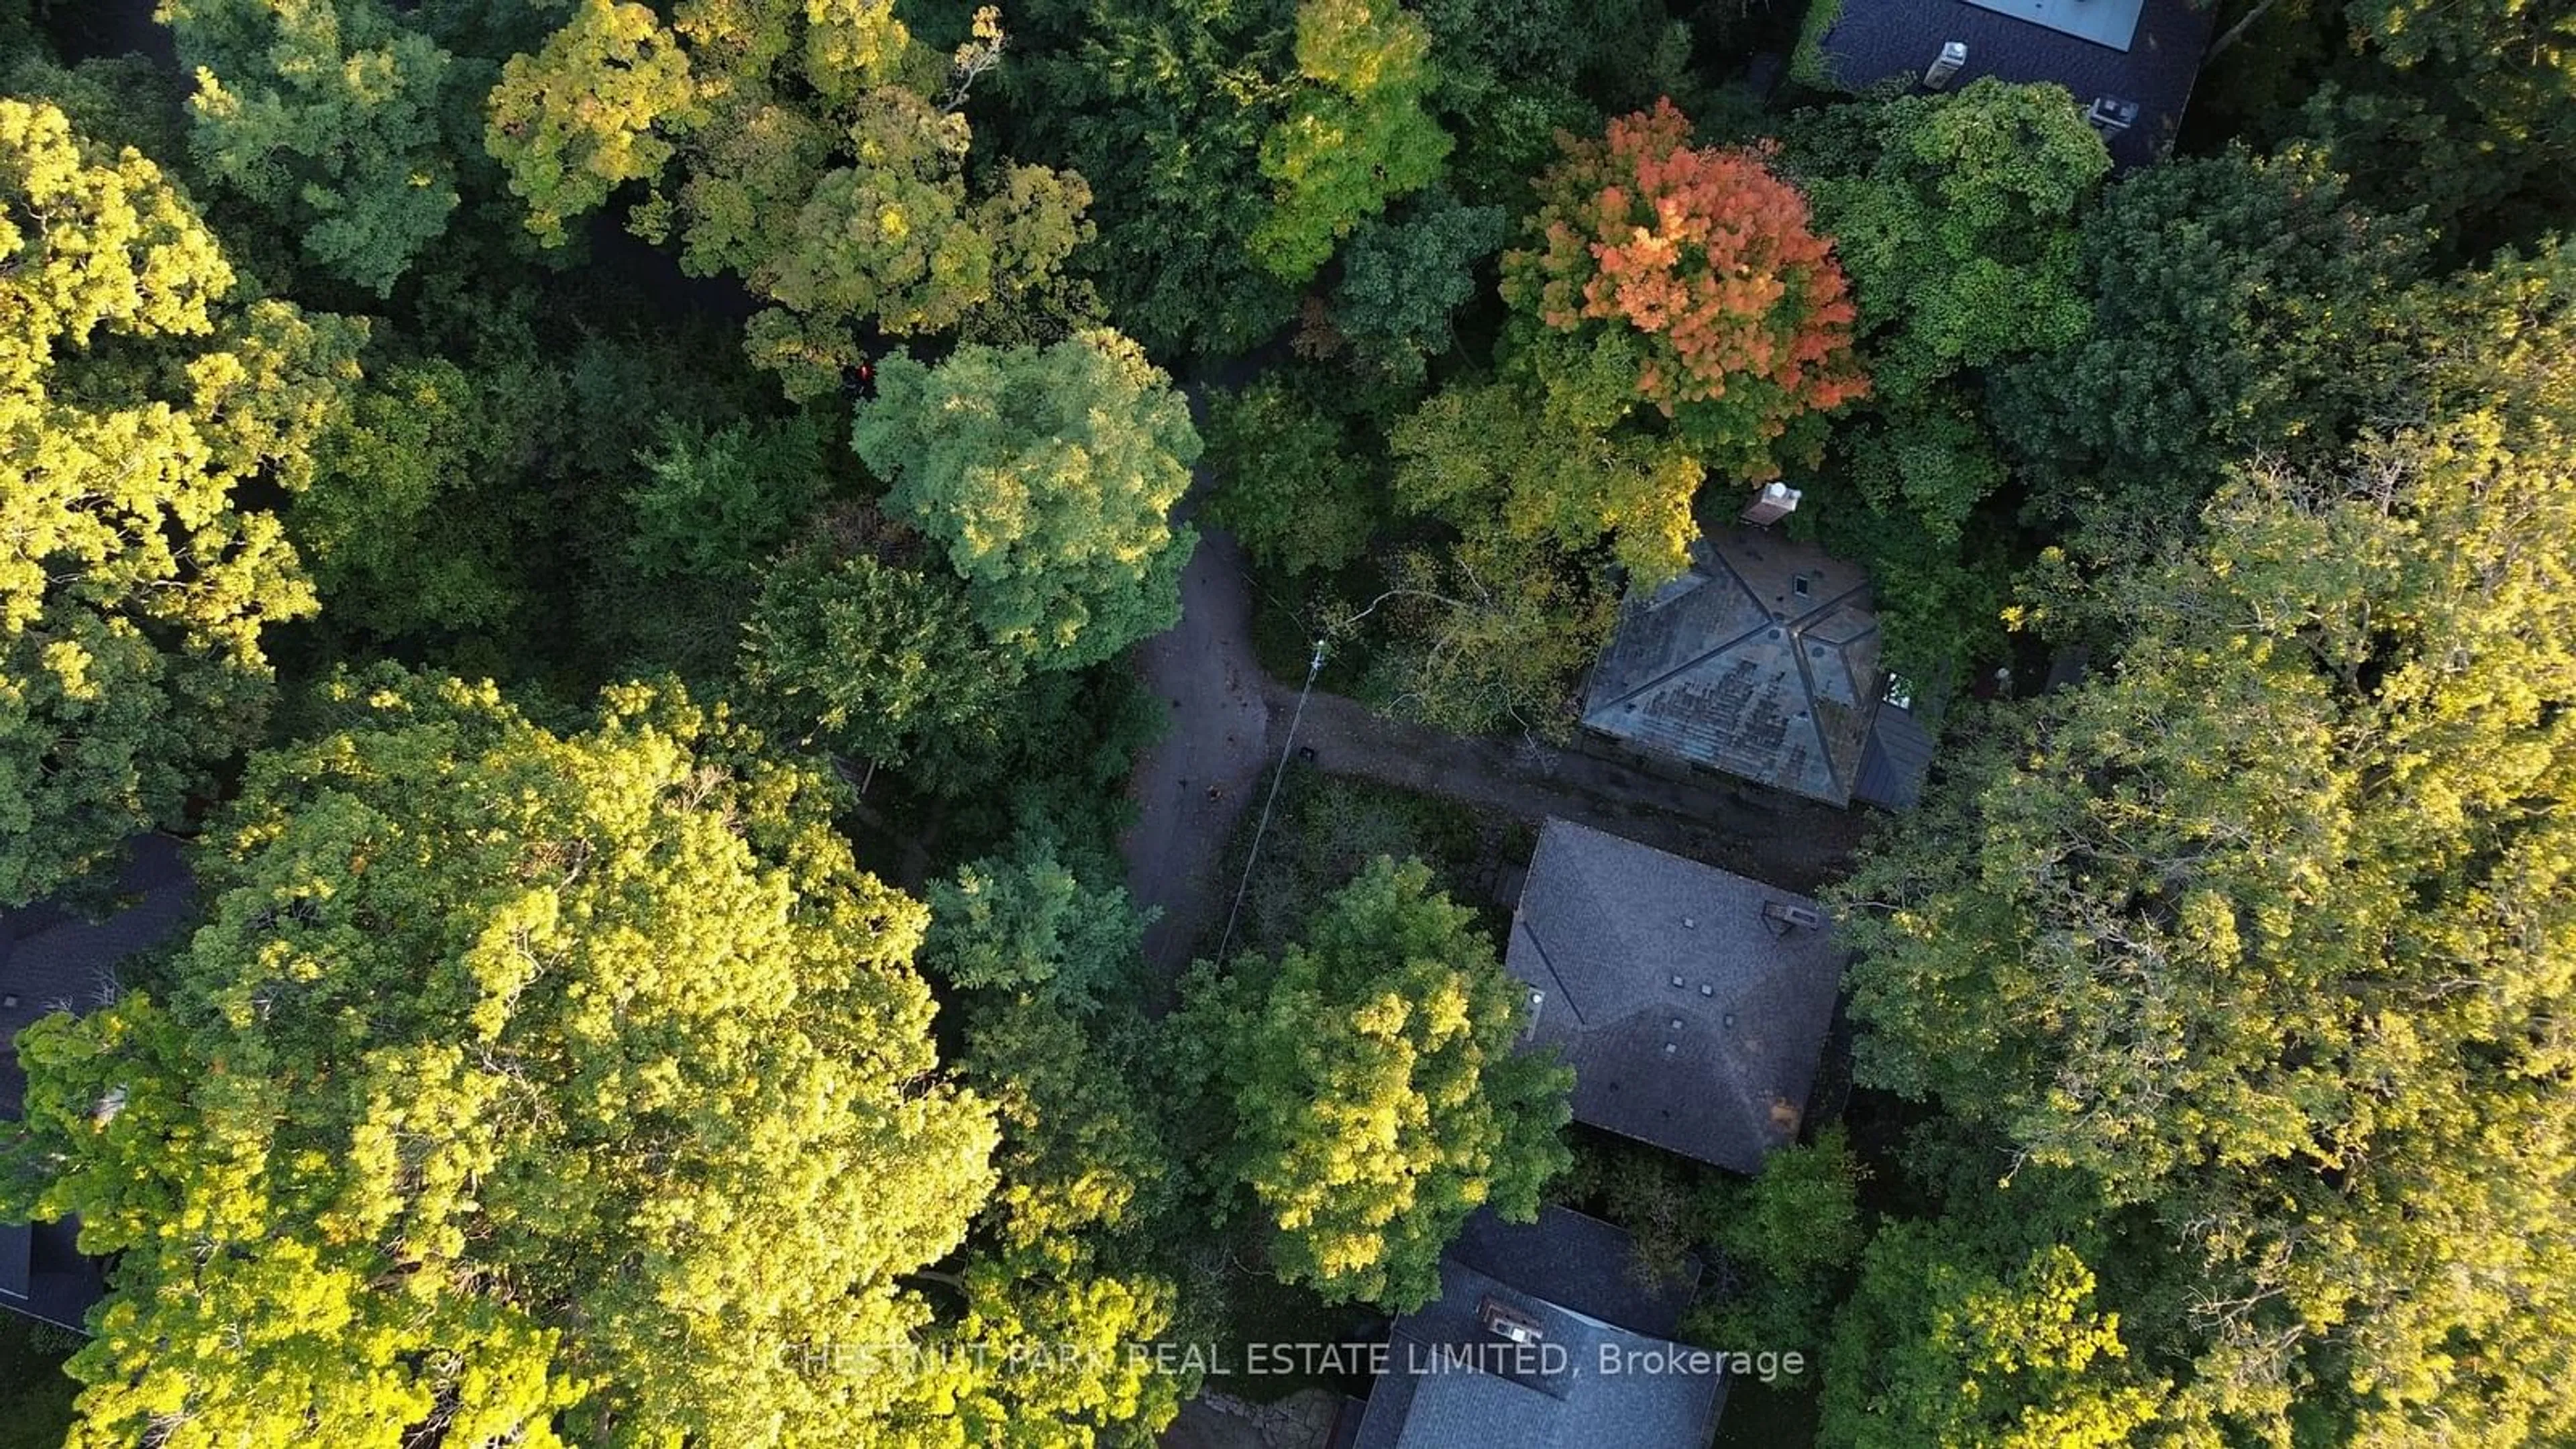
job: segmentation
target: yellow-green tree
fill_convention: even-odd
[[[72,1372],[86,1383],[72,1444],[275,1445],[725,1444],[942,1443],[939,1385],[898,1351],[930,1326],[931,1308],[901,1280],[956,1249],[992,1182],[990,1110],[939,1080],[928,989],[908,964],[924,924],[919,906],[856,869],[830,821],[840,793],[821,776],[772,761],[755,737],[668,689],[611,689],[593,726],[568,735],[538,727],[484,686],[387,672],[332,685],[317,739],[254,759],[238,800],[198,858],[209,918],[152,988],[82,1020],[56,1016],[24,1034],[28,1121],[11,1146],[15,1209],[82,1215],[84,1247],[119,1259]]]
[[[1039,669],[1077,668],[1109,659],[1136,640],[1169,627],[1179,614],[1178,578],[1196,543],[1195,531],[1169,522],[1201,448],[1183,398],[1131,340],[1096,330],[1041,350],[962,346],[933,368],[898,354],[880,369],[877,398],[861,408],[853,429],[855,450],[874,472],[892,482],[885,508],[937,543],[967,587],[969,610],[994,644],[1025,652]]]
[[[1272,210],[1248,237],[1252,255],[1265,270],[1288,283],[1304,283],[1329,260],[1337,242],[1391,200],[1436,180],[1452,141],[1423,106],[1436,80],[1428,61],[1431,37],[1419,19],[1391,0],[1302,0],[1297,9],[1294,52],[1300,81],[1286,115],[1264,136],[1259,155],[1261,173],[1275,185]]]
[[[1571,1161],[1558,1133],[1570,1118],[1571,1073],[1551,1060],[1517,1052],[1521,988],[1500,968],[1473,915],[1434,888],[1426,865],[1380,857],[1326,903],[1301,943],[1276,960],[1237,960],[1223,976],[1206,963],[1193,971],[1178,1028],[1182,1052],[1233,1110],[1236,1139],[1222,1155],[1271,1228],[1270,1264],[1284,1280],[1307,1284],[1329,1301],[1368,1301],[1403,1312],[1436,1297],[1438,1257],[1470,1215],[1488,1205],[1512,1221],[1533,1220],[1542,1188]]]
[[[2105,1203],[2150,1209],[2190,1269],[2151,1335],[2191,1365],[2179,1401],[2246,1440],[2287,1442],[2295,1420],[2339,1444],[2556,1443],[2576,1428],[2576,1296],[2568,1288],[2576,1241],[2563,1206],[2576,1191],[2576,1096],[2560,1026],[2576,1003],[2576,486],[2576,396],[2563,272],[2517,264],[2462,285],[2442,319],[2445,415],[2323,463],[2243,469],[2202,514],[2197,546],[2116,572],[2090,592],[2043,592],[2055,612],[2091,608],[2128,629],[2115,669],[1996,720],[1909,830],[1889,837],[1840,892],[1860,959],[1852,980],[1864,1081],[1942,1104],[2028,1162],[2082,1173]]]
[[[236,485],[260,475],[293,488],[310,475],[312,440],[331,418],[362,334],[356,326],[237,296],[235,275],[195,212],[149,160],[85,142],[54,107],[0,100],[0,903],[40,897],[91,866],[133,831],[175,821],[211,766],[256,738],[272,683],[261,640],[267,625],[310,612],[314,600],[275,517],[234,503]]]
[[[492,97],[485,143],[530,205],[529,228],[551,245],[564,240],[564,222],[602,203],[617,184],[638,179],[653,184],[629,224],[655,242],[677,235],[683,268],[697,276],[732,270],[775,306],[752,319],[746,344],[800,400],[831,391],[863,357],[852,329],[863,322],[897,335],[946,329],[977,307],[1011,298],[1045,281],[1084,235],[1089,192],[1079,175],[1005,163],[984,187],[969,188],[966,161],[972,135],[960,108],[973,81],[998,62],[1005,41],[995,11],[978,12],[971,40],[948,58],[923,47],[882,0],[683,0],[666,25],[644,6],[592,0],[534,55],[513,58]]]

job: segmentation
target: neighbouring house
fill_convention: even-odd
[[[108,1003],[118,995],[120,962],[166,941],[192,914],[195,890],[179,841],[150,834],[133,839],[118,884],[117,910],[101,920],[89,920],[47,902],[0,914],[0,1122],[21,1117],[26,1083],[16,1057],[17,1034],[30,1023],[57,1010],[83,1012]],[[77,1250],[78,1222],[67,1218],[50,1224],[0,1223],[0,1307],[64,1328],[78,1330],[105,1287],[97,1264]]]
[[[1696,1286],[1698,1264],[1688,1264],[1681,1280],[1649,1287],[1636,1282],[1630,1238],[1615,1226],[1550,1205],[1532,1225],[1505,1224],[1489,1212],[1478,1214],[1442,1258],[1440,1297],[1395,1321],[1385,1360],[1350,1442],[1358,1449],[1702,1449],[1713,1435],[1727,1386],[1717,1365],[1670,1340]]]
[[[1740,776],[1830,804],[1847,805],[1855,798],[1901,810],[1916,802],[1931,755],[1931,734],[1907,707],[1911,702],[1880,666],[1881,634],[1866,575],[1859,567],[1769,531],[1738,525],[1705,532],[1692,546],[1692,566],[1657,590],[1631,592],[1616,631],[1587,682],[1582,726],[1638,752]]]
[[[1527,987],[1528,1042],[1556,1046],[1575,1074],[1571,1108],[1578,1122],[1748,1175],[1769,1152],[1796,1139],[1832,1016],[1844,960],[1819,906],[1812,900],[1568,821],[1551,818],[1544,825],[1517,905],[1506,952],[1506,968]]]
[[[2121,166],[2150,165],[2172,146],[2213,32],[2217,7],[2184,0],[1816,0],[1820,18],[1811,21],[1812,53],[1800,56],[1804,67],[1832,83],[1855,91],[1897,78],[1954,87],[1989,75],[2012,83],[2056,83],[2073,93]]]

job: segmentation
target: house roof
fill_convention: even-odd
[[[0,914],[0,1119],[15,1119],[22,1110],[24,1077],[16,1062],[15,1038],[24,1027],[58,1009],[85,1011],[112,1001],[118,990],[117,966],[123,959],[162,943],[190,915],[195,886],[178,841],[157,834],[131,838],[117,888],[118,910],[95,922],[45,902]]]
[[[1457,1264],[1513,1284],[1569,1310],[1649,1336],[1671,1337],[1693,1296],[1702,1266],[1696,1258],[1686,1259],[1677,1278],[1645,1283],[1637,1277],[1635,1246],[1629,1235],[1610,1223],[1550,1204],[1543,1206],[1538,1220],[1525,1224],[1508,1223],[1489,1209],[1473,1215],[1444,1256]]]
[[[1571,1104],[1578,1121],[1746,1174],[1797,1134],[1831,1017],[1844,959],[1829,930],[1789,925],[1765,915],[1765,905],[1822,912],[1807,898],[1553,817],[1545,823],[1514,918],[1505,964],[1531,991],[1530,1043],[1556,1045],[1576,1075]]]
[[[1695,541],[1691,570],[1651,593],[1631,593],[1618,628],[1591,676],[1582,716],[1585,726],[1630,745],[1743,776],[1835,805],[1849,804],[1882,687],[1879,628],[1865,575],[1858,567],[1769,532],[1730,526]]]
[[[2108,138],[2112,156],[2121,166],[2149,165],[2169,148],[2181,122],[2215,23],[2216,7],[2196,8],[2187,0],[2143,0],[2126,50],[2063,32],[2032,18],[1969,0],[1842,0],[1841,9],[1820,44],[1824,63],[1836,82],[1857,90],[1900,75],[1919,77],[1949,41],[1965,43],[1969,56],[1952,87],[1989,75],[2014,83],[2056,83],[2070,91],[2080,106],[2106,96],[2138,103],[2140,116],[2129,128]],[[2009,9],[2031,10],[2030,0],[2020,0]]]
[[[117,882],[119,910],[93,922],[49,902],[0,913],[0,1121],[15,1120],[23,1110],[25,1079],[16,1059],[16,1036],[26,1025],[58,1009],[84,1011],[111,1001],[119,990],[117,967],[127,957],[162,943],[189,917],[195,887],[179,843],[165,836],[143,835],[128,842],[128,857]],[[78,1251],[76,1218],[47,1223],[0,1223],[0,1307],[77,1331],[105,1289],[98,1265]]]
[[[1934,749],[1933,735],[1916,711],[1882,702],[1864,749],[1861,768],[1853,791],[1854,798],[1892,810],[1910,810],[1918,803]]]
[[[1668,1340],[1570,1307],[1561,1297],[1583,1298],[1599,1289],[1587,1261],[1605,1246],[1621,1262],[1630,1255],[1626,1235],[1609,1225],[1551,1206],[1538,1223],[1485,1238],[1480,1249],[1476,1227],[1441,1262],[1441,1296],[1395,1322],[1385,1372],[1378,1378],[1359,1426],[1355,1449],[1586,1449],[1607,1444],[1629,1449],[1703,1449],[1712,1436],[1724,1394],[1724,1380],[1713,1364],[1656,1362],[1651,1356],[1674,1351]],[[1519,1349],[1487,1328],[1482,1314],[1489,1301],[1536,1328],[1538,1344]],[[1513,1245],[1511,1259],[1472,1266],[1461,1258]],[[1647,1364],[1645,1371],[1603,1372],[1605,1347],[1629,1364]],[[1568,1245],[1584,1264],[1571,1268],[1548,1249]]]

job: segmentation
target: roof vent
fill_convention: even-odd
[[[1696,929],[1696,918],[1687,914],[1680,918],[1683,929]],[[1678,977],[1675,984],[1680,984]]]
[[[1479,1320],[1488,1331],[1505,1340],[1524,1347],[1536,1345],[1544,1340],[1544,1329],[1537,1319],[1512,1307],[1489,1295],[1482,1299],[1479,1309]]]
[[[1964,41],[1945,42],[1938,55],[1924,73],[1922,82],[1927,88],[1938,89],[1946,87],[1965,65],[1968,58],[1968,49]]]
[[[1680,975],[1676,974],[1671,977],[1671,985],[1675,988],[1681,988],[1685,986],[1685,979]]]
[[[1714,989],[1713,984],[1704,982],[1700,985],[1699,990],[1700,994],[1704,997],[1713,997],[1714,993]]]
[[[1677,1032],[1683,1029],[1685,1024],[1683,1018],[1675,1017],[1670,1020],[1670,1029]]]
[[[1663,1051],[1668,1057],[1677,1054],[1678,1048],[1677,1043],[1669,1041],[1663,1045]]]
[[[1809,907],[1795,903],[1767,900],[1761,906],[1761,918],[1774,936],[1784,936],[1794,930],[1821,930],[1825,923],[1820,913]]]

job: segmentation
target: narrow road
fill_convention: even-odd
[[[1746,782],[1664,773],[1614,758],[1519,740],[1463,737],[1377,714],[1350,698],[1319,692],[1309,697],[1295,744],[1314,753],[1313,766],[1528,819],[1560,816],[1803,894],[1841,874],[1868,817]],[[1262,771],[1281,754],[1297,691],[1265,674],[1251,645],[1251,594],[1240,547],[1224,530],[1207,528],[1182,581],[1184,614],[1179,626],[1140,645],[1133,660],[1140,679],[1173,713],[1170,734],[1140,757],[1129,786],[1139,816],[1122,843],[1131,897],[1162,912],[1143,943],[1150,969],[1165,980],[1179,973],[1194,950],[1220,927],[1236,883],[1219,878],[1223,856]]]
[[[1250,593],[1239,546],[1224,530],[1206,529],[1180,583],[1184,610],[1179,625],[1140,644],[1132,659],[1139,678],[1172,714],[1167,736],[1139,757],[1128,787],[1138,816],[1122,843],[1131,898],[1162,913],[1144,935],[1145,958],[1154,975],[1168,980],[1187,965],[1187,955],[1221,920],[1232,886],[1217,879],[1226,845],[1270,751],[1266,680],[1250,643]]]

